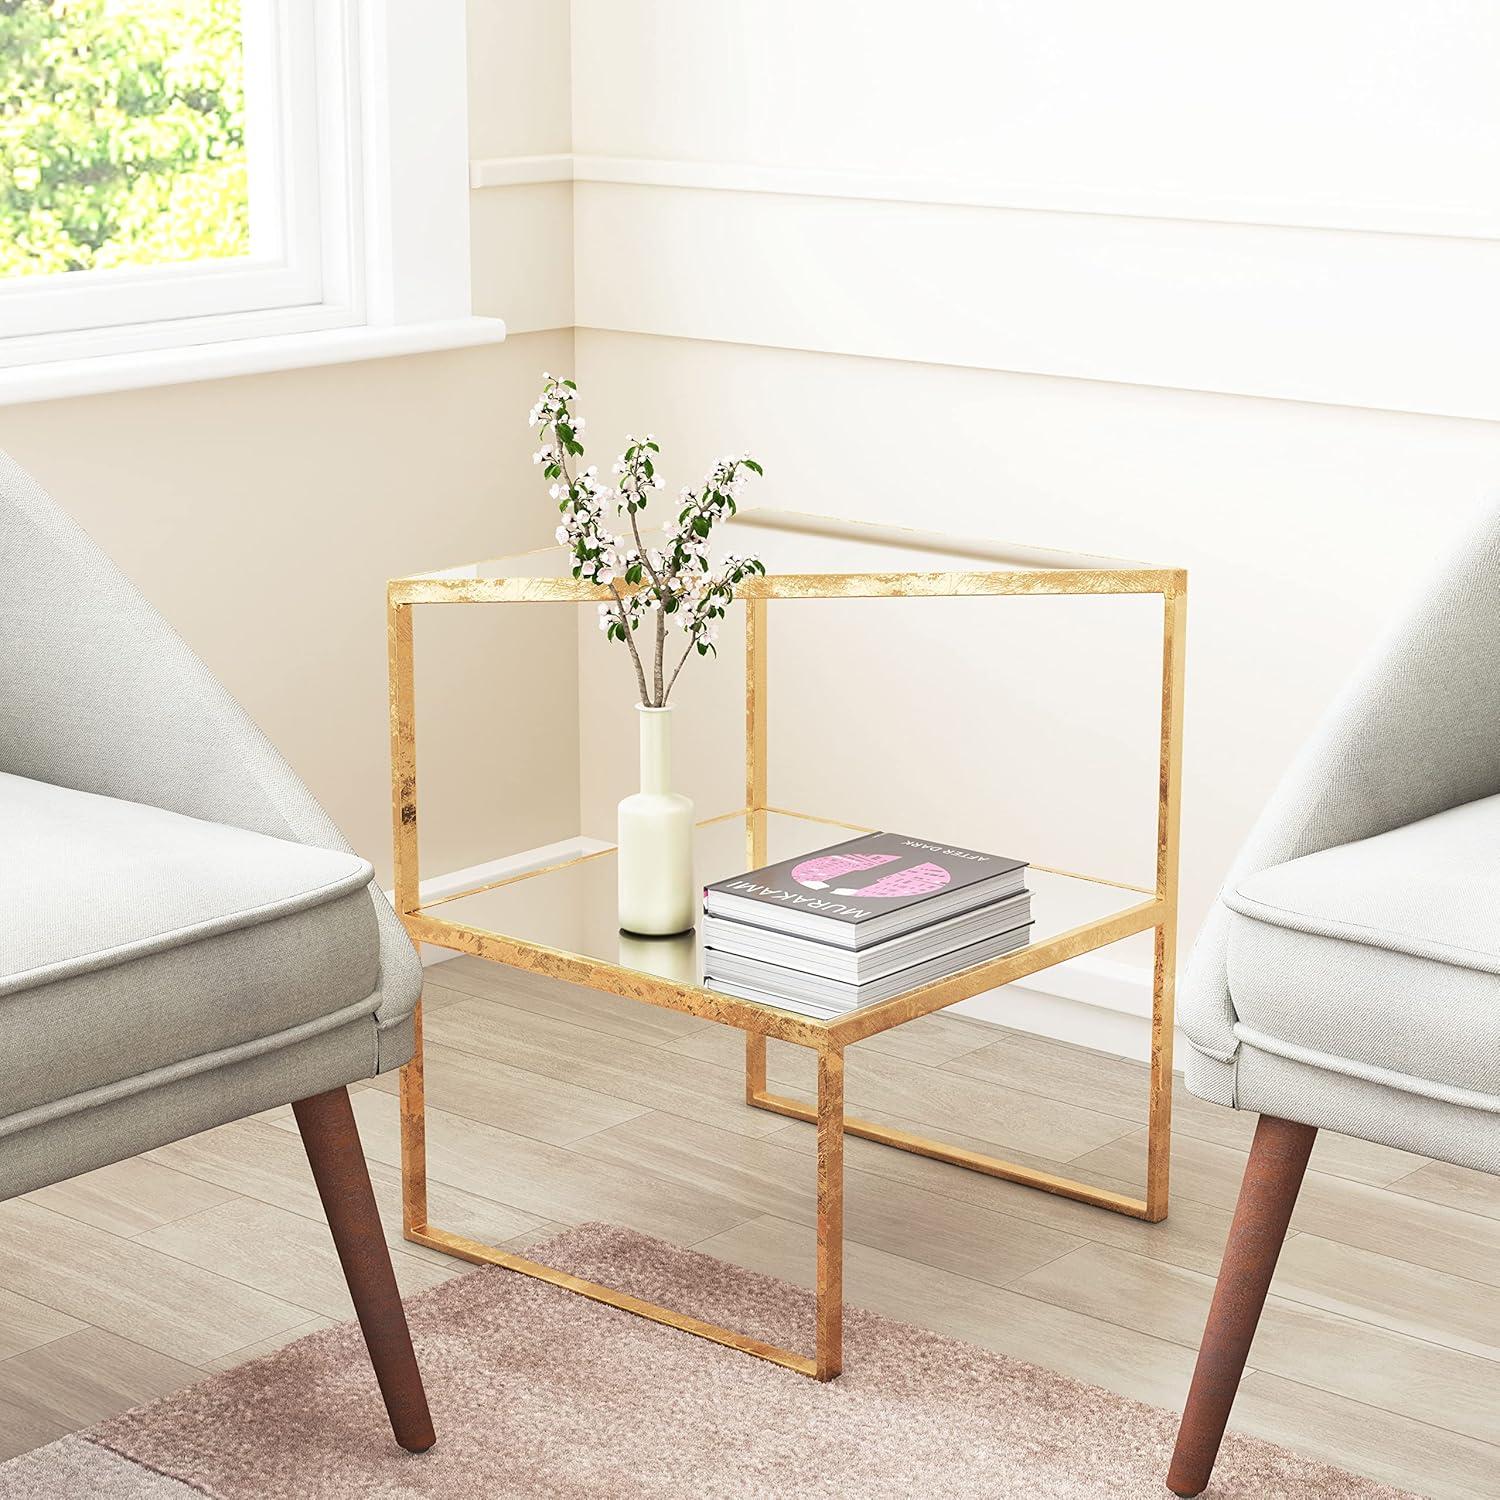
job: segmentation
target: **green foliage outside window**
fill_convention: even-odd
[[[0,278],[247,255],[250,245],[240,0],[0,0]]]

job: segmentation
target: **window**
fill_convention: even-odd
[[[4,68],[4,177],[0,181],[0,275],[18,278],[249,256],[250,198],[246,140],[244,21],[240,0],[152,0],[126,7],[108,0],[77,0],[67,5],[12,2],[0,6],[0,68]]]
[[[495,320],[469,320],[463,0],[124,0],[0,0],[0,384],[26,369],[53,395],[55,363],[207,346],[289,335],[460,320],[489,326],[449,332],[454,343],[504,336]]]

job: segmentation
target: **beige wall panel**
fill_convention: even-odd
[[[468,82],[471,157],[479,159],[502,155],[541,155],[571,150],[571,95],[570,6],[565,3],[541,3],[537,0],[468,0]]]
[[[0,441],[80,521],[245,705],[353,841],[388,880],[390,846],[384,590],[390,576],[539,544],[552,529],[546,509],[531,498],[535,480],[526,416],[540,371],[569,364],[572,338],[566,332],[515,337],[500,346],[114,394],[0,410]],[[439,620],[418,616],[417,639],[425,873],[435,874],[572,834],[576,821],[573,636],[556,625],[476,609]]]

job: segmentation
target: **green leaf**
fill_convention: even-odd
[[[576,391],[577,387],[576,383],[570,379],[564,379],[561,383],[563,386],[571,390]]]
[[[762,476],[764,472],[762,467],[757,461],[747,458],[743,460],[744,466],[756,474]]]

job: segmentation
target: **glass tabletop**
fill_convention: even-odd
[[[1149,564],[1114,558],[1062,552],[1020,544],[954,537],[916,530],[768,509],[746,509],[714,530],[715,556],[727,551],[759,556],[773,575],[822,574],[988,572],[1086,569],[1149,570]],[[570,578],[572,560],[562,547],[552,546],[520,554],[487,558],[410,576],[414,579]],[[647,528],[644,538],[649,546],[659,539],[659,532]]]
[[[619,930],[617,903],[617,863],[613,846],[562,863],[425,904],[418,909],[422,919],[512,940],[638,974],[705,989],[701,940],[698,930],[671,938],[636,937]],[[1151,899],[1151,892],[1034,867],[1027,871],[1034,919],[1030,948],[1086,924],[1108,920]],[[704,885],[747,870],[747,814],[738,812],[698,824],[695,843],[696,877]],[[845,841],[857,830],[817,818],[767,812],[767,864]],[[798,1012],[797,1006],[763,1003],[766,1009]],[[440,943],[442,934],[430,930],[423,935]]]

